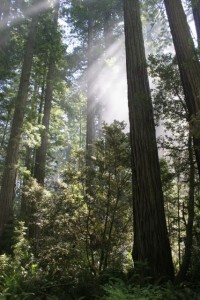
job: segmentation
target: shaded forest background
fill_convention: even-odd
[[[2,0],[0,6],[0,176],[1,183],[0,200],[0,299],[101,299],[107,300],[140,299],[200,299],[200,188],[199,184],[200,168],[200,74],[199,51],[200,27],[200,0],[146,0],[100,0]]]

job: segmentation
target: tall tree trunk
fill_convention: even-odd
[[[196,126],[196,118],[199,118],[200,110],[200,65],[195,48],[187,21],[186,16],[184,12],[182,4],[180,0],[164,0],[165,5],[173,40],[174,46],[175,47],[177,60],[180,72],[180,75],[182,83],[185,96],[186,103],[189,114],[189,121],[191,122],[191,126]],[[194,134],[193,138],[194,144],[195,153],[198,169],[199,177],[200,175],[200,141],[199,137]]]
[[[45,176],[46,163],[47,155],[48,137],[49,129],[50,117],[52,104],[53,92],[53,82],[55,79],[55,72],[56,68],[55,63],[55,55],[53,45],[49,56],[49,62],[47,75],[46,86],[45,96],[44,103],[44,110],[42,124],[44,125],[44,129],[41,135],[41,145],[36,151],[35,165],[34,176],[36,178],[37,182],[43,186],[44,186]],[[52,29],[53,39],[55,42],[56,45],[56,35],[58,23],[58,18],[59,4],[58,2],[54,9],[53,18],[53,27]]]
[[[87,85],[87,124],[86,139],[87,161],[87,165],[90,166],[92,165],[92,160],[91,158],[93,154],[92,143],[94,142],[95,138],[95,103],[94,80],[95,80],[94,59],[94,22],[93,18],[89,18],[88,23],[88,64]]]
[[[2,235],[5,225],[8,221],[10,214],[12,214],[14,192],[16,176],[18,160],[19,152],[19,147],[21,139],[21,134],[23,125],[24,113],[28,92],[29,83],[33,56],[34,47],[36,35],[36,29],[38,21],[38,15],[35,15],[32,19],[28,36],[26,50],[25,49],[24,59],[20,81],[19,88],[16,100],[15,109],[12,123],[10,136],[8,144],[4,170],[1,187],[0,198],[0,236]]]
[[[182,262],[177,278],[178,281],[182,281],[186,279],[187,272],[189,268],[191,258],[192,250],[193,229],[194,217],[194,202],[195,176],[195,170],[193,158],[193,153],[192,140],[190,136],[189,138],[188,144],[189,158],[190,165],[189,180],[189,193],[188,206],[187,204],[188,210],[188,220],[186,228],[186,229],[185,250]]]
[[[132,151],[133,191],[134,236],[133,257],[134,261],[147,262],[150,269],[150,275],[154,278],[159,278],[161,277],[173,279],[174,273],[172,260],[165,218],[163,197],[156,140],[152,106],[147,71],[141,20],[140,15],[139,0],[124,0],[125,39],[128,89],[128,101],[129,109],[130,129],[131,147]]]

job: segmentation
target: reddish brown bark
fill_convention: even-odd
[[[146,262],[150,268],[150,275],[154,278],[165,277],[163,278],[173,279],[174,273],[172,260],[165,219],[163,195],[162,190],[156,140],[152,105],[149,86],[146,64],[144,45],[140,15],[139,0],[124,0],[125,39],[128,89],[128,102],[129,108],[130,130],[131,145],[133,162],[132,161],[133,181],[133,196],[134,234],[134,238],[133,257],[134,261]]]
[[[168,18],[173,40],[174,45],[176,53],[176,56],[180,72],[180,75],[185,96],[186,105],[188,110],[189,116],[189,122],[200,113],[200,65],[190,31],[190,30],[182,4],[180,0],[164,0],[165,5]],[[195,153],[197,164],[199,176],[200,176],[200,139],[195,135],[193,136]]]

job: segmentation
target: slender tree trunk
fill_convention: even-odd
[[[134,236],[133,257],[134,261],[147,262],[150,269],[150,275],[154,278],[165,277],[163,278],[173,279],[174,273],[172,260],[165,219],[164,205],[159,165],[152,106],[147,71],[141,20],[140,15],[139,0],[124,0],[125,39],[128,89],[128,101],[129,109],[130,129],[131,147],[132,151],[133,191]]]
[[[164,0],[165,5],[173,40],[174,46],[175,47],[177,60],[180,72],[180,75],[182,83],[185,96],[186,104],[189,114],[189,121],[192,127],[196,125],[196,118],[199,118],[200,112],[200,65],[195,48],[187,21],[186,16],[184,12],[182,4],[180,0]],[[194,144],[195,153],[198,169],[199,177],[200,175],[200,139],[194,134],[193,138]]]
[[[49,56],[49,63],[46,83],[46,87],[44,105],[44,111],[42,123],[43,124],[45,129],[43,131],[41,137],[41,145],[36,151],[35,165],[34,176],[36,178],[37,182],[43,186],[44,186],[45,176],[46,163],[47,155],[48,137],[49,129],[50,117],[52,104],[53,92],[53,82],[55,79],[55,72],[56,68],[55,63],[55,55],[53,47]],[[58,23],[58,16],[59,4],[57,4],[54,11],[53,20],[54,18],[53,25],[53,33],[55,42],[56,44],[56,39],[55,39]]]
[[[182,281],[186,279],[187,272],[189,268],[191,258],[192,250],[193,231],[194,215],[194,201],[195,175],[195,170],[193,158],[193,153],[192,140],[190,136],[189,138],[188,144],[189,156],[190,167],[189,180],[189,189],[188,210],[188,220],[186,228],[185,250],[182,262],[177,278],[178,281]]]
[[[95,78],[94,61],[94,21],[91,17],[88,21],[88,64],[87,85],[87,125],[86,140],[87,160],[87,164],[88,166],[92,166],[92,160],[91,158],[93,154],[92,143],[94,142],[95,138],[95,101],[94,82]]]
[[[30,179],[32,166],[33,161],[32,160],[32,149],[28,146],[26,147],[25,164],[26,170],[30,172],[26,174],[24,174],[23,183],[23,187],[27,185],[28,180]],[[21,202],[21,208],[20,212],[22,220],[26,222],[27,225],[28,221],[27,216],[28,216],[30,212],[28,210],[28,200],[24,192],[25,191],[22,191]]]
[[[23,124],[24,115],[24,111],[26,106],[26,102],[28,94],[29,81],[30,77],[32,63],[34,47],[36,35],[36,29],[38,21],[38,17],[36,14],[32,19],[28,36],[26,50],[25,49],[24,59],[17,98],[16,99],[15,109],[12,123],[10,136],[7,149],[7,155],[6,155],[4,171],[2,179],[0,198],[0,237],[3,232],[4,226],[8,221],[10,213],[12,214],[14,192],[16,176],[18,160],[19,152],[19,147],[21,139],[21,135]]]
[[[181,260],[181,228],[180,224],[181,226],[180,213],[180,174],[178,174],[177,183],[177,203],[178,201],[177,210],[178,208],[177,222],[178,238],[178,265],[180,268]]]

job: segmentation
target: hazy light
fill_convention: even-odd
[[[27,17],[31,17],[40,13],[44,11],[49,9],[51,7],[57,2],[60,0],[50,0],[52,1],[46,0],[41,0],[40,3],[38,3],[23,11],[24,16]],[[20,16],[16,13],[15,13],[0,21],[0,29],[6,28],[8,24],[11,25],[17,24],[18,23],[25,18],[22,16]]]
[[[115,119],[121,121],[125,121],[128,125],[128,107],[127,92],[126,69],[125,61],[124,38],[123,34],[120,38],[107,49],[105,51],[101,56],[96,59],[94,64],[88,69],[87,74],[87,78],[92,86],[92,90],[91,93],[95,99],[94,106],[98,104],[102,105],[103,109],[103,121],[110,123]]]

